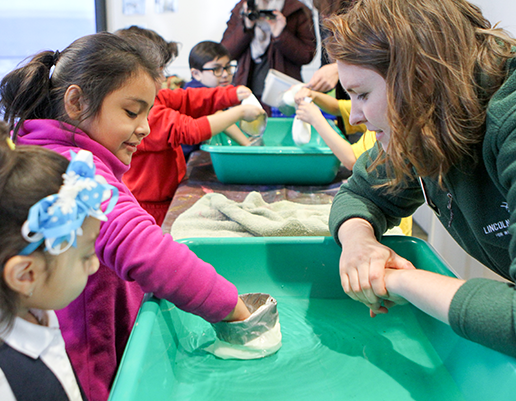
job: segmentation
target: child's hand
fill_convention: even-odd
[[[317,106],[311,102],[307,102],[303,100],[299,104],[296,112],[296,116],[301,120],[310,124],[315,127],[316,127],[318,123],[326,122],[326,120]]]
[[[260,116],[264,114],[265,114],[265,110],[254,105],[249,104],[245,104],[245,105],[236,106],[242,109],[241,110],[242,115],[241,119],[249,122],[255,120]]]
[[[251,89],[243,85],[241,85],[237,87],[236,93],[239,101],[241,101],[249,97],[252,93]]]
[[[294,97],[295,102],[299,105],[306,97],[309,97],[313,99],[314,97],[313,91],[308,88],[309,87],[304,86],[298,90]]]
[[[237,303],[237,304],[230,314],[223,319],[223,321],[242,321],[250,317],[251,315],[247,307],[240,297],[239,296]]]

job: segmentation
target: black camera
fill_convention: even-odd
[[[242,15],[246,17],[251,21],[256,21],[257,19],[262,18],[275,19],[276,17],[274,13],[274,10],[259,10],[256,5],[254,0],[247,0],[247,12],[242,11]]]

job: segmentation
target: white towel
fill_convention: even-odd
[[[227,199],[224,195],[216,193],[206,194],[189,209],[177,217],[171,228],[171,233],[174,239],[202,237],[240,237],[263,236],[330,236],[328,222],[331,205],[327,204],[322,205],[302,204],[289,201],[280,201],[269,204],[264,201],[260,193],[256,192],[250,192],[242,203],[237,202]]]

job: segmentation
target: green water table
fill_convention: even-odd
[[[116,377],[109,400],[114,401],[148,400],[215,401],[248,400],[309,401],[358,400],[385,401],[516,400],[516,360],[457,336],[448,326],[408,305],[394,307],[388,314],[370,318],[367,307],[348,298],[341,288],[338,270],[340,249],[330,237],[258,237],[252,238],[206,238],[182,240],[200,257],[215,266],[218,272],[234,283],[241,292],[266,292],[277,299],[284,346],[275,354],[262,359],[250,360],[221,360],[203,350],[216,337],[211,326],[201,318],[181,311],[170,302],[147,296],[142,305]],[[391,236],[382,241],[419,268],[454,276],[442,260],[426,242],[415,238]]]
[[[325,185],[331,183],[336,176],[340,166],[340,162],[313,127],[310,142],[302,146],[296,146],[292,138],[292,130],[293,118],[269,118],[262,138],[263,142],[262,146],[241,146],[235,143],[223,133],[213,137],[199,148],[210,153],[215,174],[220,182],[231,184],[258,184],[271,185],[275,184],[288,185]],[[333,121],[327,120],[333,129],[341,135],[342,134]]]

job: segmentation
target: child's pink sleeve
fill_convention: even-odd
[[[96,243],[96,250],[100,261],[116,272],[118,276],[127,281],[136,281],[144,292],[152,293],[159,298],[167,299],[181,309],[200,316],[210,322],[220,321],[230,313],[237,303],[238,295],[236,287],[217,273],[214,267],[198,258],[187,246],[174,241],[171,235],[165,234],[148,213],[142,209],[124,184],[117,182],[109,173],[98,172],[105,176],[109,183],[119,188],[119,201],[108,217],[108,221],[101,224],[100,234]]]

